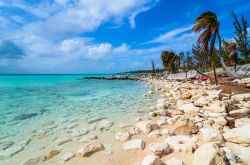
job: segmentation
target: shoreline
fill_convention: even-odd
[[[117,126],[116,121],[112,124],[106,119],[100,119],[99,121],[105,120],[102,124],[107,126],[110,131],[103,131],[103,137],[97,139],[96,143],[100,143],[102,147],[93,146],[91,155],[84,156],[80,156],[79,149],[84,147],[84,145],[75,144],[73,145],[68,143],[62,144],[71,148],[70,152],[66,152],[59,148],[51,148],[51,151],[58,151],[58,154],[51,154],[54,152],[48,152],[48,155],[43,155],[29,159],[21,165],[32,165],[28,162],[35,160],[41,164],[60,164],[75,165],[83,163],[90,165],[100,163],[100,159],[106,165],[134,165],[138,164],[147,165],[153,162],[165,164],[182,162],[187,165],[201,163],[196,157],[198,151],[205,145],[210,144],[206,147],[212,148],[218,156],[220,161],[241,162],[250,162],[242,154],[237,153],[237,149],[241,147],[248,151],[250,142],[237,144],[231,138],[226,137],[235,126],[234,119],[239,120],[240,125],[236,129],[246,125],[249,129],[248,123],[250,123],[249,116],[245,119],[249,113],[250,103],[250,94],[246,96],[235,96],[223,93],[219,88],[206,82],[190,81],[183,82],[152,77],[150,78],[140,78],[140,81],[149,85],[149,90],[145,95],[145,99],[149,98],[154,94],[160,95],[161,98],[157,100],[157,104],[141,111],[136,115],[133,123],[126,123],[122,126]],[[227,153],[232,153],[238,156],[240,160],[230,160]],[[50,154],[51,158],[45,161],[41,159]],[[212,161],[202,155],[205,161]],[[140,118],[140,113],[146,115]],[[69,160],[63,161],[66,156]],[[244,120],[241,120],[242,116],[243,114]],[[91,121],[94,123],[99,120]],[[238,106],[237,108],[231,105]]]

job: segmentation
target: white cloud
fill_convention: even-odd
[[[127,44],[123,43],[123,44],[116,48],[114,50],[115,53],[123,53],[128,51],[129,50],[129,46]]]
[[[132,13],[130,17],[129,16],[130,27],[134,29],[136,26],[136,18],[140,13],[148,11],[151,7],[143,7],[139,9]]]
[[[186,26],[174,29],[163,34],[162,34],[156,38],[152,40],[145,42],[148,43],[162,43],[167,41],[177,36],[178,35],[179,35],[190,30],[192,30],[190,29],[194,26],[193,25],[189,25],[187,26]]]

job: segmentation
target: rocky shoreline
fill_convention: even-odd
[[[212,85],[206,81],[198,82],[197,80],[189,81],[185,81],[167,80],[163,78],[151,77],[137,77],[133,80],[146,82],[150,87],[149,91],[145,94],[145,98],[150,99],[154,94],[161,95],[155,106],[149,107],[135,116],[135,123],[127,123],[118,130],[111,130],[117,124],[104,117],[89,120],[88,123],[94,127],[85,128],[79,131],[74,129],[77,121],[73,120],[65,121],[67,125],[66,130],[70,131],[71,137],[54,137],[53,140],[57,143],[56,147],[44,155],[40,155],[36,157],[27,159],[20,165],[51,164],[81,164],[87,160],[87,164],[96,164],[99,159],[103,159],[103,164],[108,165],[130,165],[134,164],[149,165],[211,165],[217,164],[224,165],[230,164],[235,165],[246,165],[250,163],[250,93],[232,94],[226,94],[217,86]],[[40,130],[34,130],[33,135],[18,144],[6,143],[1,143],[0,158],[6,158],[11,157],[25,149],[34,137],[41,137],[46,134]],[[104,132],[113,136],[105,142],[97,136],[87,134],[95,130],[99,130]],[[77,145],[75,150],[61,154],[62,146],[67,145],[72,142],[84,143],[85,145]],[[233,83],[242,84],[249,86],[250,79],[244,79],[240,80],[234,80]],[[52,130],[55,128],[54,123],[48,123],[48,127]],[[95,159],[94,163],[91,163],[91,159]],[[102,156],[98,153],[104,152]],[[115,145],[115,149],[110,149]],[[60,124],[64,124],[63,120]]]

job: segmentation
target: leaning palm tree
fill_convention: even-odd
[[[208,52],[208,57],[209,55],[210,59],[215,59],[213,58],[214,54],[214,47],[216,39],[217,36],[219,31],[219,27],[220,23],[218,22],[216,14],[212,12],[208,11],[200,15],[196,20],[193,30],[196,33],[201,32],[201,34],[198,39],[198,45],[199,43],[202,47],[202,49]],[[217,86],[218,83],[216,71],[215,65],[213,60],[211,60],[212,65],[214,74],[215,82]]]
[[[176,73],[178,70],[179,57],[173,52],[171,51],[163,51],[161,55],[161,60],[163,64],[164,68],[165,69],[170,71],[174,73]]]
[[[237,74],[234,72],[230,71],[230,69],[225,65],[224,60],[224,56],[222,51],[222,47],[221,38],[219,32],[220,23],[219,22],[215,13],[209,11],[202,14],[196,19],[195,26],[193,27],[193,31],[197,33],[200,32],[202,33],[198,39],[198,44],[202,45],[202,49],[208,51],[209,58],[214,59],[215,59],[214,56],[213,51],[214,53],[214,47],[216,39],[218,36],[219,46],[219,51],[220,61],[223,67],[229,75],[236,77],[242,77],[242,75]],[[211,60],[212,65],[214,73],[215,81],[216,85],[218,83],[217,78],[215,67],[215,64],[213,60]]]

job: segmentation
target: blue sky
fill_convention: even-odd
[[[0,0],[0,73],[112,73],[124,71],[150,68],[150,60],[155,60],[158,67],[162,67],[159,57],[163,50],[186,51],[191,51],[192,44],[196,43],[197,35],[192,32],[191,29],[196,17],[203,12],[209,10],[215,12],[218,16],[221,25],[220,30],[221,35],[224,39],[231,40],[234,36],[234,32],[230,11],[233,9],[238,16],[244,15],[250,22],[250,4],[249,0],[179,0],[174,1],[166,0],[10,0]]]

